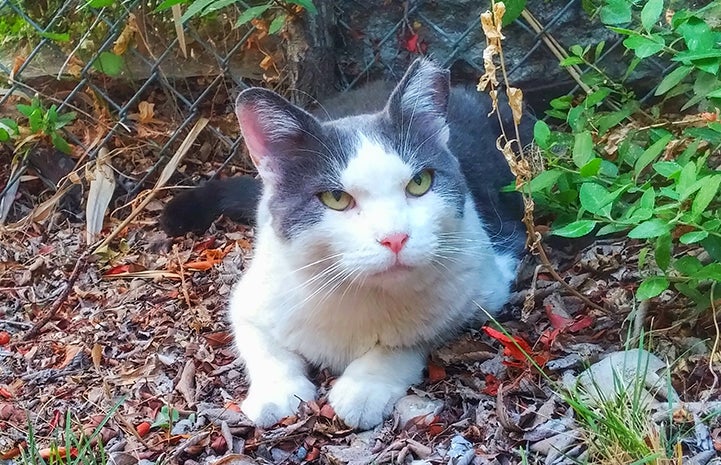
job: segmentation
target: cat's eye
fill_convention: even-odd
[[[417,197],[424,195],[430,190],[433,180],[433,172],[427,169],[419,172],[413,176],[406,186],[406,192],[411,195]]]
[[[341,211],[348,209],[353,203],[353,197],[349,194],[340,190],[333,190],[329,191],[321,192],[318,196],[321,202],[329,208],[334,210]]]

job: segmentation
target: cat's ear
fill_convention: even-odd
[[[250,88],[240,93],[236,99],[235,112],[238,119],[242,135],[247,146],[252,160],[262,177],[269,178],[278,162],[277,158],[288,152],[293,148],[303,144],[307,137],[312,137],[319,132],[320,125],[314,117],[274,92],[263,88]]]
[[[401,121],[405,124],[419,125],[432,131],[437,131],[442,140],[447,141],[448,135],[448,128],[446,122],[447,110],[450,91],[450,72],[442,68],[430,59],[421,58],[414,61],[410,66],[402,79],[390,96],[387,109],[391,117],[396,121]]]

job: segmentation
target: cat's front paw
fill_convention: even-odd
[[[251,383],[246,399],[241,403],[241,411],[260,428],[266,428],[273,425],[282,419],[297,412],[300,402],[314,400],[316,396],[316,389],[313,383],[303,377],[292,379],[279,380],[273,383]]]
[[[370,429],[381,423],[392,412],[395,402],[406,393],[408,387],[370,380],[364,380],[345,375],[338,378],[330,391],[328,398],[330,404],[339,418],[345,422],[348,426],[365,430]]]

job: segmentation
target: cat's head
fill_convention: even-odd
[[[322,122],[269,90],[254,88],[242,92],[237,99],[236,111],[249,153],[264,182],[263,214],[267,214],[278,237],[289,245],[297,261],[305,263],[317,262],[320,269],[328,269],[328,276],[367,280],[412,277],[415,270],[443,268],[443,257],[458,249],[460,229],[466,206],[467,188],[457,160],[447,148],[449,134],[446,117],[449,94],[449,73],[428,60],[418,60],[413,63],[380,112]]]

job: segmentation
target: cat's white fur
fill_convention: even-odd
[[[404,188],[414,173],[412,167],[379,142],[359,135],[356,145],[358,151],[342,174],[343,189],[355,198],[356,206],[346,212],[327,209],[321,222],[289,241],[281,239],[272,227],[268,204],[274,186],[267,182],[259,207],[255,254],[251,265],[235,288],[230,301],[230,315],[238,349],[245,363],[251,386],[241,409],[259,426],[268,426],[298,410],[299,402],[316,398],[316,388],[306,375],[307,362],[328,368],[340,375],[330,391],[329,400],[337,415],[352,427],[369,428],[381,422],[410,385],[419,382],[430,345],[478,314],[477,302],[491,312],[499,309],[506,301],[517,260],[494,252],[469,195],[466,199],[464,216],[459,219],[434,190],[420,197],[407,196]],[[408,269],[392,268],[397,257],[378,241],[386,235],[399,232],[410,235],[398,258]],[[443,234],[453,234],[452,245],[443,246]]]

